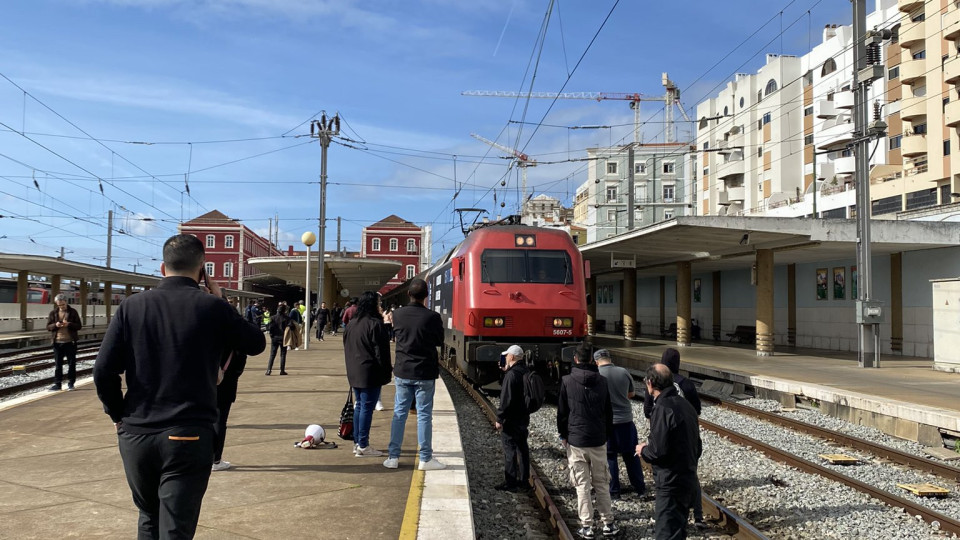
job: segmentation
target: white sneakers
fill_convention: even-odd
[[[432,458],[431,460],[424,462],[425,461],[420,461],[418,469],[422,471],[439,470],[445,469],[446,465],[440,462],[436,458]]]
[[[383,466],[390,469],[397,469],[398,467],[398,458],[390,457],[383,462]]]
[[[231,463],[222,459],[221,461],[213,463],[212,467],[212,471],[222,471],[231,468]]]
[[[383,452],[375,449],[369,446],[365,447],[357,447],[355,451],[355,457],[375,457],[382,456]]]
[[[383,406],[381,401],[379,399],[376,403],[375,410],[380,411],[382,411],[384,407]]]

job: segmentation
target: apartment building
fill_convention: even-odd
[[[695,202],[693,186],[695,182],[694,147],[687,143],[656,143],[634,145],[633,179],[634,183],[634,228],[639,228],[681,215],[693,215]],[[575,222],[587,230],[587,243],[605,239],[627,231],[629,224],[629,156],[627,147],[587,148],[587,157],[590,163],[586,182],[577,189],[574,208]]]

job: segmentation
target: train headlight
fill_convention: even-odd
[[[505,321],[503,317],[484,317],[483,322],[484,327],[495,328],[503,328]]]
[[[553,319],[553,328],[572,328],[573,322],[572,318],[562,318],[558,317]]]
[[[536,235],[525,235],[519,234],[515,236],[515,247],[536,247]]]

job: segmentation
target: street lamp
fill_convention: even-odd
[[[306,246],[306,268],[305,291],[305,300],[306,310],[304,338],[304,350],[308,350],[310,339],[310,323],[311,309],[310,296],[310,249],[316,240],[316,235],[309,231],[302,233],[301,240]]]

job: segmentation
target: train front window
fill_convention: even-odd
[[[567,252],[559,250],[506,250],[490,249],[483,252],[481,258],[481,281],[487,283],[558,283],[562,284],[572,282],[572,268],[570,256]]]

